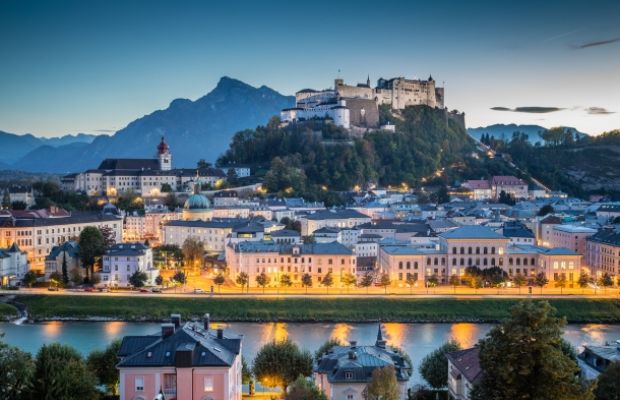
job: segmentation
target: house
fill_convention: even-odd
[[[205,314],[202,321],[182,324],[180,315],[175,313],[171,317],[172,323],[161,324],[161,330],[158,334],[142,336],[124,336],[118,355],[121,361],[116,365],[120,375],[119,391],[121,400],[177,399],[182,400],[240,400],[242,396],[242,363],[241,358],[242,340],[240,336],[226,334],[222,329],[214,329],[210,325],[209,314]]]
[[[349,346],[334,346],[317,360],[313,374],[315,382],[321,391],[323,391],[329,400],[363,400],[367,398],[367,386],[371,380],[373,371],[378,368],[390,366],[394,368],[399,386],[399,398],[404,399],[407,395],[407,385],[412,373],[412,366],[407,356],[395,349],[388,347],[382,335],[381,326],[379,326],[376,343],[372,345],[360,346],[353,340]]]
[[[71,278],[73,270],[77,269],[82,276],[83,273],[79,256],[79,244],[74,240],[67,241],[59,245],[54,246],[48,255],[45,259],[45,276],[48,277],[54,272],[62,274],[63,264],[64,262],[66,265],[67,275]]]
[[[155,280],[160,271],[153,266],[153,256],[151,248],[139,242],[137,243],[129,243],[115,244],[106,251],[102,258],[101,285],[108,287],[126,287],[130,286],[130,277],[138,271],[143,272],[147,275],[146,285],[155,285]]]
[[[338,228],[352,228],[362,224],[370,222],[371,218],[357,211],[350,209],[342,209],[338,210],[323,210],[308,214],[299,218],[301,225],[301,232],[302,236],[312,235],[315,230],[325,227]]]
[[[22,279],[29,268],[26,253],[21,251],[21,249],[14,243],[8,248],[0,248],[0,286],[15,285]]]
[[[606,345],[602,346],[590,345],[585,345],[582,353],[580,353],[577,360],[582,374],[585,378],[590,380],[594,379],[608,367],[611,363],[620,362],[620,340],[617,340],[614,345]]]
[[[480,379],[482,375],[482,371],[479,358],[479,348],[475,347],[469,349],[461,350],[447,354],[448,364],[448,391],[451,398],[455,400],[468,400],[471,392],[474,386]]]
[[[590,267],[592,276],[599,277],[606,273],[611,276],[620,277],[620,232],[616,229],[612,227],[606,227],[586,239],[586,255],[585,253],[586,264]]]

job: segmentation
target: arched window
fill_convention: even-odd
[[[491,247],[491,254],[495,254],[495,247]]]
[[[460,250],[460,254],[464,254],[464,247],[461,247]]]
[[[470,247],[472,246],[468,247],[468,254],[472,254],[472,247]]]
[[[488,254],[488,248],[485,246],[483,249],[483,253],[486,254]]]
[[[476,247],[476,254],[480,254],[480,247]]]

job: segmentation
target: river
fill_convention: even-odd
[[[86,356],[92,350],[105,348],[110,341],[128,335],[137,335],[152,334],[159,331],[159,323],[109,322],[45,322],[41,323],[16,325],[8,323],[0,323],[0,332],[5,333],[3,341],[35,354],[42,345],[55,342],[71,345]],[[329,338],[337,338],[345,342],[355,340],[360,344],[373,344],[376,338],[377,323],[227,323],[218,325],[244,336],[243,345],[243,354],[247,360],[252,360],[259,348],[268,341],[289,338],[303,348],[313,351]],[[453,323],[384,323],[383,328],[384,335],[390,345],[401,347],[408,353],[414,364],[415,373],[410,384],[422,383],[422,379],[416,371],[423,357],[449,339],[457,340],[464,347],[472,346],[492,328],[493,324]],[[577,348],[586,344],[603,344],[620,339],[620,325],[595,324],[571,325],[566,326],[564,337]]]

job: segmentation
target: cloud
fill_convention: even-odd
[[[96,129],[93,131],[101,133],[113,133],[117,131],[114,129]]]
[[[521,107],[509,108],[507,107],[498,106],[490,108],[491,110],[498,111],[508,111],[512,112],[531,113],[549,113],[564,110],[564,108],[552,107],[529,106]]]
[[[588,114],[593,115],[603,115],[614,114],[615,112],[602,107],[590,107],[585,109]]]
[[[589,42],[578,45],[573,46],[573,48],[578,49],[583,49],[591,47],[601,46],[616,43],[616,42],[620,42],[620,37],[616,38],[615,38],[604,40]]]

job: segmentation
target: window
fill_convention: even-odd
[[[353,379],[353,372],[351,371],[345,371],[345,380],[346,378],[348,380]]]
[[[214,386],[213,377],[211,376],[205,376],[204,379],[204,391],[207,392],[211,392],[214,390]]]
[[[144,389],[144,378],[140,376],[141,377],[135,377],[135,391],[143,391]]]

